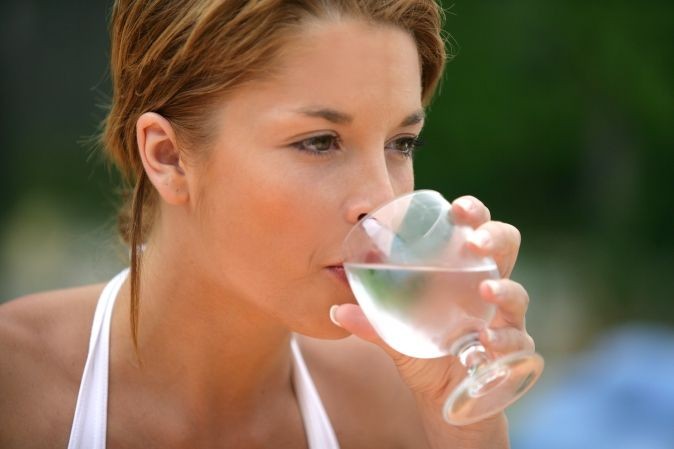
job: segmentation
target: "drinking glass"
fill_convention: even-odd
[[[433,358],[455,355],[467,370],[466,376],[448,396],[442,411],[444,419],[452,425],[464,425],[476,422],[502,410],[522,396],[537,380],[543,369],[543,357],[531,351],[514,352],[496,358],[485,349],[478,339],[480,329],[487,327],[495,312],[496,307],[480,298],[479,285],[483,280],[500,278],[494,259],[477,255],[466,246],[466,240],[474,229],[454,222],[450,203],[439,193],[431,190],[419,190],[400,196],[381,206],[360,220],[345,238],[343,246],[345,271],[352,290],[365,315],[383,341],[402,354],[417,358]]]

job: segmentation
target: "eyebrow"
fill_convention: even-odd
[[[299,113],[311,117],[321,118],[327,121],[338,124],[348,124],[353,121],[353,117],[350,115],[330,108],[314,107],[310,107],[306,108],[302,108],[295,111]],[[425,117],[425,113],[423,109],[420,109],[409,115],[401,122],[400,127],[407,127],[424,121]]]
[[[298,109],[296,112],[300,113],[307,116],[312,117],[321,118],[336,124],[347,124],[353,122],[353,117],[345,113],[329,108],[313,107],[312,107]]]
[[[417,124],[425,120],[425,111],[422,109],[420,109],[409,115],[401,122],[400,127],[405,127]]]

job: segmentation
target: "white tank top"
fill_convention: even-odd
[[[111,280],[103,290],[97,304],[94,316],[88,352],[77,400],[75,412],[69,440],[68,449],[105,449],[106,445],[110,324],[114,302],[121,287],[128,274],[128,269],[125,269]],[[339,449],[337,439],[314,384],[308,371],[294,336],[291,340],[293,360],[293,381],[296,395],[303,420],[309,449]]]

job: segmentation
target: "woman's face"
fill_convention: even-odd
[[[350,290],[331,266],[341,264],[341,242],[360,216],[392,197],[413,190],[413,171],[410,150],[422,127],[421,78],[419,58],[414,41],[407,33],[396,28],[353,21],[313,23],[284,51],[273,78],[245,86],[228,98],[222,109],[214,148],[193,178],[196,208],[193,238],[197,240],[200,269],[232,296],[251,303],[280,320],[293,331],[324,338],[345,336],[345,332],[329,322],[330,305],[356,301]]]

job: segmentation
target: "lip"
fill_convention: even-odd
[[[347,278],[343,265],[339,264],[341,265],[336,265],[328,266],[327,268],[330,272],[334,276],[341,282],[345,285],[348,286],[348,282]]]

